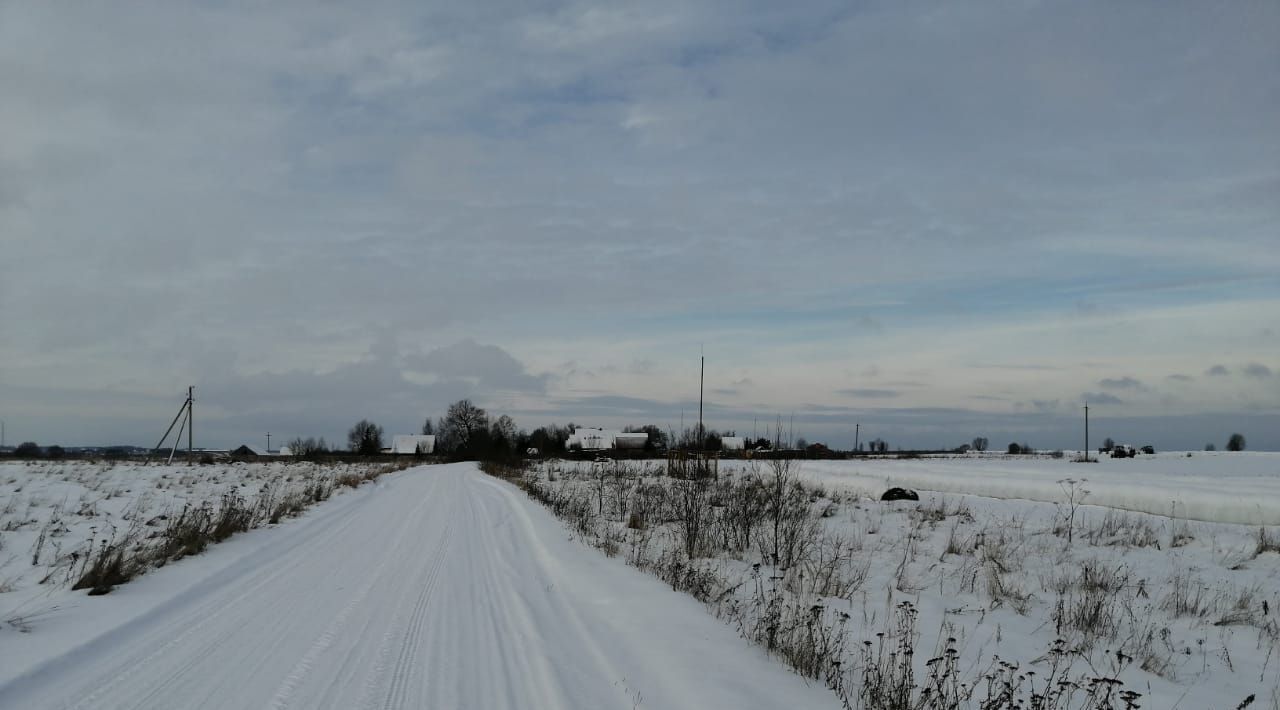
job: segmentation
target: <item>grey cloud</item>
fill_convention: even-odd
[[[733,324],[752,338],[822,339],[856,321],[864,306],[814,313],[812,303],[879,303],[866,325],[1022,321],[1039,309],[1059,314],[1064,304],[1112,303],[1123,290],[1233,293],[1242,282],[1265,294],[1275,271],[1276,94],[1256,89],[1275,81],[1274,5],[1036,3],[1020,6],[891,3],[869,9],[829,0],[797,10],[772,2],[660,2],[643,10],[553,1],[535,6],[494,7],[483,3],[269,4],[12,4],[0,24],[0,133],[6,137],[0,167],[0,323],[24,336],[0,343],[0,361],[56,364],[3,375],[39,388],[91,392],[109,368],[113,379],[199,381],[245,421],[286,405],[320,421],[314,410],[414,409],[409,401],[506,390],[550,402],[578,370],[542,375],[477,342],[499,341],[517,353],[523,341],[553,336],[576,358],[575,344],[625,334],[652,352],[683,346],[681,328],[694,316],[724,330],[723,315],[741,308],[752,314]],[[405,342],[476,340],[423,355],[354,355],[371,332],[405,333]],[[979,368],[1050,371],[992,343],[967,343]],[[236,368],[157,356],[214,342]],[[1149,259],[1154,245],[1144,234],[1162,235],[1150,280],[1113,265]],[[667,361],[631,369],[659,379]],[[767,315],[802,312],[800,326]],[[1134,205],[1180,205],[1178,209],[1134,210]],[[1206,233],[1232,235],[1207,248]],[[867,355],[891,363],[894,351]]]
[[[1105,392],[1087,392],[1081,395],[1081,400],[1091,404],[1112,405],[1117,405],[1124,404],[1124,400]]]
[[[1189,375],[1178,373],[1167,375],[1166,379],[1184,382],[1193,381],[1195,378]]]
[[[1207,369],[1204,374],[1208,376],[1225,376],[1230,374],[1230,371],[1224,365],[1218,364]]]
[[[851,389],[842,389],[835,391],[839,394],[858,398],[875,399],[884,399],[895,398],[901,395],[901,392],[897,390],[866,388],[855,388]]]
[[[1266,366],[1260,363],[1250,363],[1244,366],[1243,372],[1246,376],[1259,379],[1272,377],[1272,370]]]
[[[1108,389],[1131,390],[1145,390],[1146,386],[1137,379],[1130,376],[1126,376],[1119,378],[1109,378],[1099,381],[1099,386]]]
[[[1062,369],[1061,367],[1041,364],[1029,363],[1012,363],[1008,364],[992,363],[975,363],[968,366],[975,369],[1016,370],[1039,371],[1058,371]]]
[[[524,365],[499,346],[480,344],[469,338],[455,344],[435,349],[422,355],[405,358],[405,364],[412,369],[446,379],[461,379],[475,382],[479,386],[486,389],[537,392],[545,392],[548,376],[528,374]]]
[[[855,327],[877,333],[883,332],[885,328],[885,324],[873,316],[867,315],[861,315],[854,320]]]
[[[1053,400],[1032,400],[1031,404],[1037,412],[1050,413],[1058,411],[1060,408],[1060,400],[1055,399]]]

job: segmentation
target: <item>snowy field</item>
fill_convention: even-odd
[[[949,458],[875,459],[806,462],[803,473],[807,480],[856,493],[879,496],[887,487],[899,486],[929,491],[1056,503],[1063,499],[1062,479],[1083,480],[1087,504],[1185,519],[1253,525],[1280,525],[1280,452],[1177,452],[1118,459],[1101,456],[1095,464],[1072,463],[1073,451],[1063,458],[978,455]]]
[[[770,462],[722,464],[720,480],[699,486],[663,476],[661,465],[552,463],[526,476],[526,483],[585,540],[699,597],[715,613],[806,675],[825,682],[856,707],[863,689],[894,674],[886,653],[910,647],[918,686],[931,674],[926,660],[947,657],[947,639],[954,639],[955,663],[947,678],[982,687],[1005,680],[1021,682],[1025,698],[1050,673],[1087,686],[1089,678],[1117,678],[1142,707],[1235,707],[1252,694],[1254,707],[1280,708],[1280,527],[1199,520],[1195,517],[1271,522],[1277,493],[1276,454],[1196,455],[1081,464],[1061,460],[981,458],[815,462],[796,462],[790,476],[806,485],[780,498],[781,527],[773,525]],[[922,501],[884,503],[877,499],[887,486],[918,487]],[[1125,707],[1120,697],[1099,705],[1081,691],[1052,707]]]
[[[249,708],[416,710],[421,708],[574,709],[839,708],[837,700],[819,684],[805,682],[706,613],[695,600],[570,539],[562,523],[516,489],[465,464],[420,467],[385,476],[316,507],[277,529],[255,530],[134,581],[103,597],[79,597],[32,623],[28,633],[0,628],[0,708],[100,710],[238,709]]]
[[[346,487],[334,483],[361,477],[383,467],[365,464],[263,463],[231,463],[190,466],[145,465],[133,462],[64,461],[0,463],[0,623],[20,629],[66,595],[104,545],[128,544],[132,549],[153,543],[181,514],[205,510],[216,513],[226,501],[234,501],[248,511],[261,510],[256,524],[278,523],[333,492],[341,492]]]
[[[467,464],[421,467],[348,488],[341,478],[363,479],[370,470],[305,464],[235,464],[189,467],[71,462],[0,465],[0,707],[783,707],[872,707],[868,689],[935,683],[954,694],[1009,682],[1024,699],[1050,676],[1079,685],[1054,708],[1125,707],[1121,697],[1094,704],[1098,678],[1115,678],[1141,707],[1235,707],[1252,694],[1255,708],[1280,710],[1280,527],[1266,523],[1276,501],[1276,454],[1194,454],[1083,464],[1045,458],[968,457],[947,459],[796,462],[787,475],[802,486],[772,487],[778,472],[769,462],[725,462],[717,482],[669,479],[658,462],[547,464],[505,474],[547,508]],[[69,588],[103,540],[148,545],[184,509],[221,506],[230,496],[264,517],[266,524],[95,597]],[[272,524],[270,511],[319,494],[320,506]],[[877,501],[890,484],[918,488],[920,503]],[[978,707],[972,702],[918,707]]]

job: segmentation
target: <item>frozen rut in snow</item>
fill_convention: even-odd
[[[149,613],[59,655],[0,688],[0,708],[576,708],[835,707],[836,701],[823,687],[811,686],[743,642],[690,599],[569,539],[564,527],[505,483],[486,477],[469,464],[419,468],[386,478],[340,515],[316,517],[276,531],[269,545],[223,569],[211,583],[176,596]]]

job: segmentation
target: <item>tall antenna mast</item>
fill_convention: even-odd
[[[1090,452],[1089,441],[1089,407],[1086,400],[1083,408],[1085,417],[1085,438],[1084,459],[1085,463],[1089,461]]]
[[[703,393],[705,370],[705,355],[701,355],[700,372],[699,414],[698,434],[699,440],[699,450],[705,449],[705,433],[703,421]]]

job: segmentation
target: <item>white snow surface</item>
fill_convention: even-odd
[[[900,486],[919,490],[1056,503],[1063,500],[1063,479],[1076,479],[1088,492],[1085,504],[1192,520],[1253,525],[1280,525],[1280,452],[1174,452],[1117,460],[1101,455],[1096,463],[1072,463],[1073,451],[1062,458],[980,455],[939,458],[897,459],[877,458],[805,462],[803,469],[808,480],[876,497],[889,487]]]
[[[471,464],[420,467],[382,477],[274,529],[256,530],[137,579],[102,598],[64,590],[44,596],[25,633],[0,626],[0,708],[836,708],[836,700],[823,686],[807,683],[742,640],[698,603],[645,575],[572,540],[562,523],[507,484],[484,475]]]

